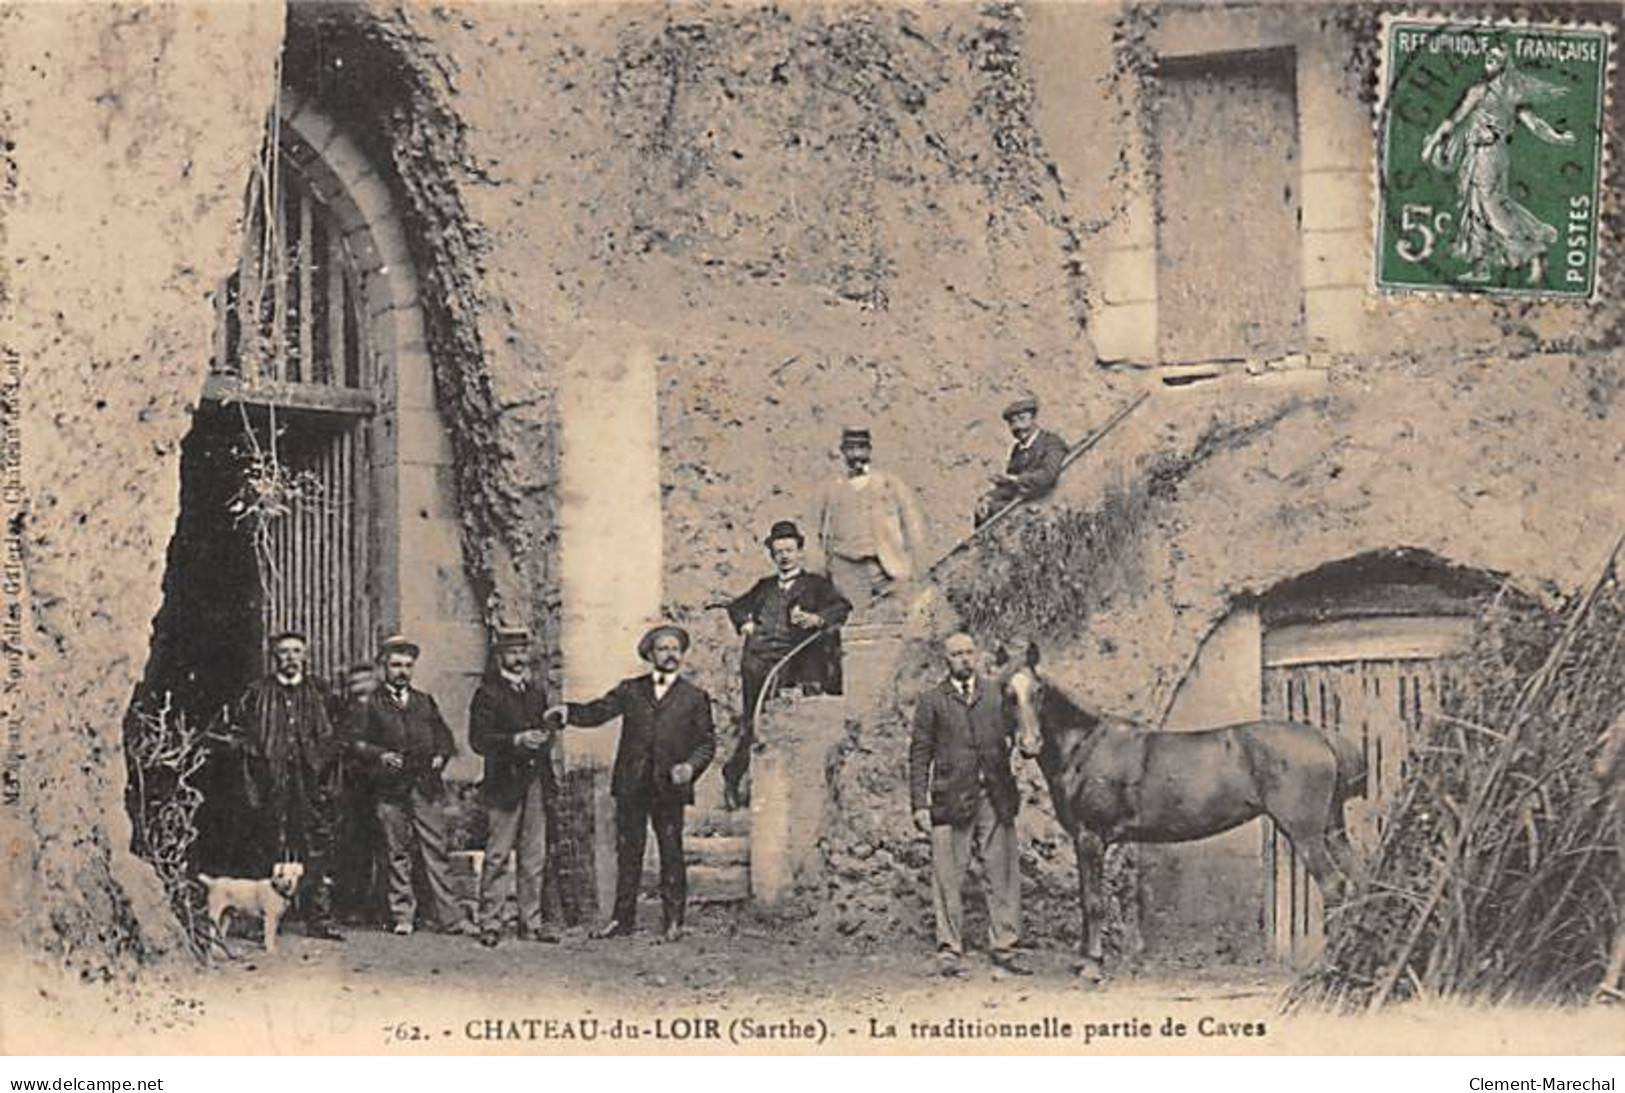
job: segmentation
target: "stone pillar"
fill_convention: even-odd
[[[752,794],[750,810],[750,896],[757,905],[770,908],[779,905],[789,893],[793,877],[789,855],[791,774],[788,749],[769,747],[754,757],[751,772]]]
[[[560,424],[559,549],[563,611],[560,628],[564,693],[573,702],[595,698],[641,667],[634,648],[644,629],[658,618],[661,606],[662,533],[659,426],[655,359],[651,349],[632,331],[613,326],[593,328],[559,373],[558,419]],[[606,797],[593,803],[593,837],[597,900],[607,910],[614,891],[613,811]],[[608,767],[618,738],[618,722],[596,730],[573,730],[565,736],[566,767]],[[594,780],[607,791],[607,778]]]

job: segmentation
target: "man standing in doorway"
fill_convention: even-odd
[[[1034,500],[1047,495],[1053,490],[1063,468],[1068,450],[1066,443],[1057,434],[1038,428],[1037,421],[1039,407],[1036,398],[1026,397],[1013,402],[1005,408],[1002,415],[1015,441],[1010,453],[1004,473],[992,476],[992,489],[979,499],[975,512],[975,525],[979,526],[1012,502],[1018,500]]]
[[[855,616],[863,615],[884,596],[891,602],[885,613],[894,617],[902,613],[902,588],[917,573],[925,537],[924,521],[911,490],[895,476],[871,468],[873,449],[869,429],[845,428],[840,447],[846,474],[828,483],[819,496],[814,515],[819,545],[832,580],[853,606]]]
[[[341,743],[329,720],[327,691],[307,672],[308,641],[302,633],[289,631],[274,635],[270,642],[273,672],[249,686],[232,711],[224,739],[242,760],[244,790],[248,812],[242,827],[255,876],[269,876],[276,861],[300,860],[314,883],[306,913],[306,935],[327,940],[344,940],[332,925],[332,852],[335,805],[332,782]]]
[[[803,535],[793,521],[776,521],[764,541],[776,571],[727,606],[728,616],[745,641],[741,656],[742,695],[741,734],[733,753],[724,766],[724,806],[732,810],[748,803],[742,789],[754,739],[754,711],[768,674],[781,658],[800,648],[779,672],[778,682],[784,686],[800,686],[818,692],[841,693],[839,627],[845,622],[852,605],[826,577],[802,571]]]
[[[417,905],[413,868],[422,866],[435,927],[447,933],[472,933],[452,892],[449,877],[447,825],[443,810],[445,764],[456,752],[454,740],[432,695],[410,686],[421,647],[403,637],[394,635],[381,644],[379,656],[384,684],[360,712],[357,738],[351,749],[372,767],[377,798],[377,813],[385,847],[387,901],[395,935],[407,936],[414,932]]]
[[[543,724],[548,706],[543,684],[530,673],[531,638],[528,629],[498,628],[494,643],[495,664],[474,693],[469,712],[470,745],[486,761],[481,793],[488,819],[488,834],[480,886],[480,942],[492,948],[502,941],[504,909],[509,893],[516,893],[519,938],[542,942],[558,942],[558,936],[544,923],[542,895],[549,854],[549,816],[557,790],[553,758],[555,734]]]
[[[1014,734],[1004,714],[997,686],[976,672],[977,648],[970,635],[958,631],[942,644],[949,672],[943,682],[919,695],[909,750],[910,797],[915,827],[932,838],[933,890],[939,972],[952,976],[962,975],[962,885],[973,853],[981,860],[987,887],[990,956],[995,965],[1014,975],[1032,974],[1016,950],[1020,926],[1020,875],[1014,824],[1020,797],[1010,765]]]
[[[611,790],[616,806],[617,850],[617,881],[612,918],[594,935],[601,938],[623,937],[635,932],[637,900],[648,829],[652,824],[659,852],[661,897],[666,941],[676,941],[682,936],[686,898],[686,869],[683,856],[684,810],[694,799],[693,785],[715,756],[715,742],[710,695],[677,674],[691,642],[685,629],[672,625],[660,625],[647,632],[637,645],[638,656],[652,665],[652,672],[623,680],[604,696],[589,703],[569,703],[548,712],[573,726],[592,727],[621,717],[619,741],[612,771]]]

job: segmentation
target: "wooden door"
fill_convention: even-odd
[[[1299,229],[1300,195],[1295,57],[1290,51],[1230,54],[1166,62],[1159,77],[1157,107],[1159,352],[1165,363],[1277,357],[1303,349],[1302,284]]]
[[[1350,838],[1358,858],[1370,853],[1382,832],[1383,810],[1403,782],[1408,744],[1425,719],[1439,709],[1454,653],[1466,639],[1468,620],[1453,618],[1369,619],[1294,629],[1266,636],[1262,688],[1264,717],[1300,721],[1358,741],[1367,764],[1367,797],[1350,801],[1344,809]],[[1298,965],[1314,958],[1323,943],[1323,901],[1318,886],[1311,882],[1289,840],[1266,818],[1262,837],[1266,942],[1278,958]]]
[[[280,457],[305,486],[300,502],[265,525],[257,549],[264,634],[292,629],[308,635],[311,671],[337,684],[350,664],[368,656],[372,645],[368,499],[370,490],[365,423],[342,418],[314,423],[296,417],[281,439]]]

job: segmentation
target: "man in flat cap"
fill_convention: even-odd
[[[542,891],[548,863],[548,823],[558,790],[553,761],[555,735],[545,724],[547,703],[544,685],[530,671],[531,641],[528,629],[499,626],[493,640],[493,666],[472,696],[469,714],[470,745],[486,761],[480,793],[489,823],[480,888],[480,942],[490,948],[500,943],[504,927],[502,919],[508,895],[516,893],[519,938],[554,943],[559,938],[543,921]]]
[[[351,751],[371,767],[377,799],[377,814],[385,848],[387,901],[395,935],[408,936],[414,931],[418,904],[413,867],[421,866],[431,904],[432,922],[445,933],[471,933],[450,885],[447,824],[443,809],[445,764],[456,752],[455,741],[432,696],[410,685],[421,648],[398,634],[387,639],[379,646],[382,686],[362,708]]]
[[[732,810],[747,802],[741,787],[750,764],[755,707],[768,674],[781,658],[800,648],[779,672],[778,681],[782,686],[800,686],[814,691],[841,693],[839,627],[846,621],[852,606],[828,578],[802,570],[804,538],[794,521],[782,520],[774,523],[764,541],[776,572],[727,605],[729,619],[745,640],[741,658],[742,694],[741,733],[733,754],[724,765],[724,805]]]
[[[827,483],[818,497],[814,512],[817,540],[831,579],[853,606],[855,615],[865,614],[878,599],[895,591],[894,586],[909,581],[918,570],[925,540],[925,524],[912,491],[895,476],[872,469],[872,441],[868,428],[844,428],[840,446],[846,474]],[[901,598],[893,595],[890,615],[902,614]]]
[[[1008,425],[1015,442],[1009,455],[1005,472],[990,477],[994,487],[979,499],[975,512],[975,523],[978,527],[1013,501],[1038,499],[1050,493],[1058,480],[1068,451],[1066,443],[1058,435],[1037,427],[1038,405],[1036,398],[1025,397],[1008,404],[1002,415]]]
[[[623,937],[636,929],[636,907],[648,827],[654,828],[660,863],[660,886],[665,938],[671,942],[681,938],[686,901],[686,870],[683,854],[684,810],[694,799],[694,784],[711,762],[716,750],[710,695],[678,674],[690,642],[686,630],[670,624],[651,628],[637,646],[638,656],[651,665],[651,672],[623,680],[601,698],[588,703],[569,703],[548,712],[573,726],[592,727],[621,717],[619,741],[612,771],[611,792],[615,800],[617,833],[617,883],[612,917],[595,935],[602,938]]]
[[[327,940],[344,940],[332,926],[333,846],[336,806],[333,779],[342,742],[330,721],[326,688],[307,672],[308,641],[302,633],[287,630],[270,638],[272,672],[249,686],[230,712],[221,739],[242,766],[242,784],[248,813],[237,827],[242,862],[256,876],[269,876],[275,862],[301,860],[313,884],[306,913],[306,935]]]

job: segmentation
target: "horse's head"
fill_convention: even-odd
[[[1024,656],[1018,659],[1011,658],[1002,647],[998,655],[1003,668],[999,677],[1000,691],[1006,714],[1015,723],[1017,730],[1017,746],[1025,757],[1035,758],[1039,755],[1043,742],[1039,712],[1041,708],[1045,684],[1036,669],[1039,658],[1037,643],[1029,642]]]

